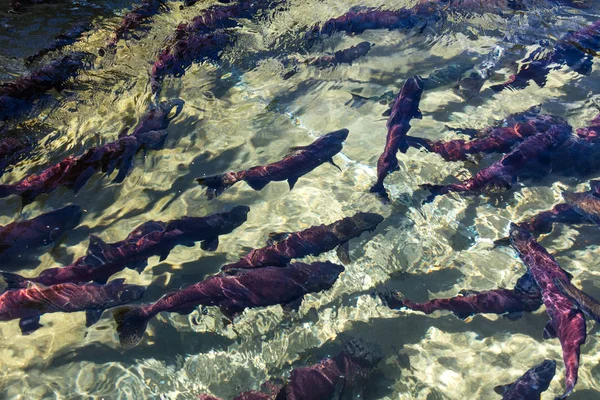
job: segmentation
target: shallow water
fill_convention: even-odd
[[[400,169],[385,180],[394,201],[386,206],[367,191],[375,180],[377,160],[385,144],[387,105],[372,100],[351,108],[352,93],[367,97],[399,92],[404,80],[416,74],[427,76],[436,68],[460,62],[481,63],[492,47],[507,37],[532,52],[538,40],[558,38],[569,30],[581,28],[600,16],[598,3],[583,11],[537,1],[527,12],[455,14],[442,25],[430,25],[422,33],[372,30],[356,36],[337,34],[306,51],[297,45],[306,28],[357,6],[381,6],[377,1],[295,1],[239,28],[237,44],[225,51],[221,62],[194,64],[182,78],[167,78],[160,99],[181,98],[187,102],[181,115],[171,123],[165,148],[136,158],[134,170],[121,185],[97,173],[77,195],[64,187],[22,209],[19,197],[0,199],[0,224],[30,218],[73,202],[85,208],[83,223],[23,274],[32,277],[44,269],[69,263],[85,253],[90,233],[115,243],[144,221],[204,215],[240,203],[251,207],[247,223],[222,238],[216,253],[179,245],[162,263],[154,256],[141,274],[128,269],[113,277],[149,286],[143,301],[154,301],[166,292],[207,277],[253,248],[262,247],[270,231],[296,231],[364,211],[381,213],[387,218],[376,230],[350,242],[352,261],[331,290],[306,296],[298,313],[285,314],[280,306],[245,311],[232,325],[225,325],[218,310],[184,316],[164,313],[150,323],[145,339],[134,350],[121,351],[110,311],[94,326],[85,329],[83,313],[43,315],[43,328],[28,336],[21,336],[17,321],[0,322],[0,398],[13,399],[132,399],[192,399],[206,392],[228,399],[271,378],[282,378],[294,368],[340,352],[340,334],[380,344],[386,356],[364,390],[366,399],[495,399],[494,386],[511,382],[545,358],[557,360],[557,373],[544,399],[563,392],[564,373],[559,341],[541,339],[547,316],[543,308],[516,321],[490,315],[478,315],[465,322],[444,311],[427,316],[417,312],[389,310],[370,294],[382,283],[415,301],[456,295],[461,289],[482,290],[512,286],[526,269],[510,248],[492,249],[492,241],[506,235],[509,224],[560,203],[562,189],[587,190],[587,180],[551,176],[541,181],[525,181],[509,193],[477,196],[449,195],[421,207],[425,194],[418,184],[450,182],[453,176],[472,174],[478,167],[470,162],[445,163],[440,156],[412,149],[399,155]],[[141,40],[121,41],[114,59],[99,58],[27,124],[42,142],[35,155],[0,178],[2,183],[13,182],[88,147],[113,141],[124,127],[134,125],[153,100],[148,83],[149,64],[178,23],[190,19],[213,2],[202,2],[180,11],[178,2],[171,2],[170,12],[157,15]],[[412,135],[446,140],[460,136],[444,127],[482,128],[507,115],[541,103],[545,112],[565,117],[573,127],[582,127],[595,116],[600,84],[597,57],[590,75],[580,76],[565,67],[550,73],[547,85],[491,95],[484,88],[505,81],[513,71],[509,62],[485,84],[481,98],[466,102],[449,87],[424,92],[420,106],[424,119],[412,121]],[[97,52],[129,6],[125,1],[90,2],[36,6],[18,15],[0,14],[0,79],[9,80],[27,71],[21,59],[34,53],[74,21],[91,20],[96,28],[68,50]],[[265,164],[283,157],[289,147],[309,144],[317,137],[342,127],[351,130],[342,153],[334,158],[343,172],[326,163],[300,179],[292,191],[285,182],[272,183],[260,192],[240,183],[210,202],[194,177]],[[559,226],[540,240],[587,293],[600,296],[597,227]],[[369,54],[351,64],[323,70],[302,66],[297,74],[284,81],[282,56],[305,58],[348,47],[366,40],[376,45]],[[589,323],[574,400],[595,399],[600,395],[600,343],[594,323]],[[412,5],[402,1],[387,1],[382,7],[392,9]],[[340,260],[333,251],[307,260]],[[485,166],[500,157],[490,154],[478,163]],[[271,48],[276,54],[257,58]]]

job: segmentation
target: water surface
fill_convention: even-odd
[[[0,224],[33,217],[72,202],[85,208],[83,223],[25,274],[35,275],[44,269],[67,264],[86,252],[88,235],[95,234],[107,242],[119,241],[141,222],[202,215],[242,203],[252,208],[246,223],[222,239],[216,253],[205,252],[199,247],[177,247],[164,262],[152,257],[144,273],[126,270],[113,277],[150,286],[143,300],[152,302],[168,291],[207,277],[253,248],[262,247],[270,231],[296,231],[364,211],[381,213],[387,218],[375,232],[351,241],[352,262],[330,291],[306,296],[298,314],[285,314],[279,306],[247,311],[232,325],[226,325],[218,309],[184,316],[163,314],[151,322],[143,343],[126,353],[120,349],[110,311],[93,327],[85,329],[83,313],[44,315],[41,321],[45,328],[23,337],[16,321],[0,323],[0,397],[8,399],[133,399],[192,399],[206,391],[227,399],[243,390],[256,389],[267,379],[284,377],[293,368],[339,352],[341,334],[380,344],[386,355],[365,391],[367,399],[495,399],[494,386],[511,382],[542,359],[558,359],[556,376],[544,399],[562,392],[564,382],[559,341],[541,339],[547,317],[543,308],[517,321],[482,314],[465,322],[442,312],[427,316],[414,312],[390,310],[369,294],[382,282],[414,301],[455,295],[462,289],[482,290],[512,286],[526,269],[510,249],[492,249],[492,241],[506,235],[508,223],[549,208],[561,200],[560,191],[588,189],[586,181],[556,177],[520,185],[507,194],[474,196],[449,195],[421,207],[425,194],[417,185],[451,181],[451,176],[468,176],[479,168],[472,162],[445,163],[440,156],[412,149],[399,155],[400,169],[385,180],[394,201],[386,206],[367,191],[375,179],[377,160],[385,144],[385,105],[373,100],[352,108],[352,92],[368,98],[398,92],[406,78],[455,63],[481,63],[492,48],[506,39],[532,52],[541,40],[553,40],[600,17],[597,4],[583,11],[536,1],[527,12],[515,12],[454,15],[442,25],[431,25],[422,32],[371,31],[355,36],[336,34],[307,50],[298,45],[307,28],[356,6],[381,6],[392,9],[413,5],[403,1],[375,1],[291,0],[287,5],[239,28],[237,44],[225,50],[221,62],[194,64],[182,78],[167,78],[160,99],[178,97],[187,101],[183,113],[171,124],[165,148],[136,159],[136,166],[123,184],[112,184],[98,173],[77,195],[63,188],[22,209],[17,196],[0,200]],[[170,12],[157,15],[141,40],[121,41],[114,59],[100,58],[28,124],[44,144],[34,156],[1,177],[2,183],[13,182],[88,147],[113,141],[125,126],[133,126],[153,100],[148,83],[150,63],[179,22],[189,20],[214,2],[202,2],[180,11],[178,2],[169,2]],[[488,91],[468,103],[454,93],[451,86],[424,93],[421,103],[423,120],[413,120],[411,134],[439,140],[459,137],[445,127],[482,128],[507,115],[541,103],[545,112],[565,117],[573,127],[582,127],[598,113],[595,102],[600,91],[597,57],[591,75],[582,77],[565,68],[550,73],[547,85],[491,95]],[[68,49],[97,52],[130,5],[124,1],[92,1],[32,7],[27,13],[0,16],[0,79],[9,80],[27,71],[22,61],[75,21],[91,20],[96,29]],[[290,147],[309,144],[317,137],[342,127],[351,130],[343,151],[334,159],[343,172],[326,163],[301,179],[291,192],[286,182],[272,183],[259,193],[240,183],[210,202],[194,177],[261,165],[281,158]],[[558,226],[540,241],[588,293],[600,296],[597,227]],[[300,72],[286,80],[284,57],[305,58],[349,47],[365,40],[376,44],[369,54],[351,64],[325,70],[300,66]],[[580,378],[572,399],[596,399],[600,394],[600,343],[591,323],[589,338],[582,350]],[[509,61],[483,88],[505,81],[515,68]],[[308,260],[340,260],[331,252]],[[477,162],[485,166],[500,157],[492,154]]]

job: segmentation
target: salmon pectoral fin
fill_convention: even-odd
[[[101,317],[104,310],[102,309],[99,310],[97,309],[93,310],[87,310],[86,313],[86,322],[85,327],[89,327],[96,323],[100,318]]]
[[[349,243],[346,241],[341,244],[337,247],[336,252],[338,257],[342,263],[342,264],[346,265],[350,264],[351,260],[349,253]]]
[[[342,171],[342,169],[336,164],[335,163],[332,158],[328,160],[328,162],[338,169],[341,173]]]
[[[552,339],[557,337],[556,331],[552,325],[552,321],[548,321],[546,325],[545,326],[543,333],[543,338],[547,340],[548,339]]]
[[[215,238],[208,239],[201,242],[201,246],[202,250],[209,251],[213,252],[217,250],[219,243],[219,238],[217,237],[213,237]]]
[[[293,312],[291,311],[297,312],[302,304],[303,296],[300,297],[290,302],[281,305],[283,310],[286,312]]]
[[[510,320],[513,321],[517,320],[523,317],[524,313],[521,311],[517,311],[513,312],[510,312],[506,314],[502,315],[505,316],[503,317]]]
[[[295,185],[298,180],[298,177],[292,177],[294,178],[289,178],[288,181],[289,187],[291,191],[293,189]]]
[[[19,320],[19,326],[23,335],[28,335],[34,332],[38,329],[44,326],[40,324],[40,315],[35,315],[29,317],[23,318]]]

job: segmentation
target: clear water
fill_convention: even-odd
[[[39,267],[21,272],[33,275],[51,266],[66,265],[86,252],[88,235],[96,234],[108,242],[120,240],[142,222],[208,214],[229,205],[244,204],[252,208],[246,223],[223,239],[216,253],[206,253],[198,247],[177,247],[163,263],[153,257],[142,274],[127,270],[113,277],[150,286],[143,300],[154,301],[166,292],[216,273],[222,264],[236,260],[251,248],[262,247],[269,232],[302,230],[314,224],[329,223],[360,210],[382,213],[387,219],[374,231],[350,242],[353,261],[330,291],[306,296],[298,314],[286,315],[279,306],[246,311],[233,325],[225,325],[218,310],[184,316],[163,314],[151,322],[143,343],[128,352],[120,349],[110,311],[93,327],[85,329],[83,313],[43,315],[43,329],[22,337],[16,321],[0,323],[0,397],[8,399],[192,399],[204,391],[229,399],[242,390],[256,389],[266,379],[284,377],[293,368],[338,352],[341,333],[380,344],[385,354],[365,393],[367,399],[495,399],[494,386],[511,382],[546,357],[558,361],[557,373],[544,399],[562,393],[564,382],[559,341],[543,341],[542,330],[547,319],[544,308],[515,322],[483,314],[464,322],[443,311],[429,316],[413,312],[389,310],[369,294],[382,282],[415,301],[455,295],[462,289],[482,290],[512,286],[526,269],[510,249],[492,249],[492,241],[506,234],[508,223],[558,204],[562,188],[586,189],[586,181],[553,177],[523,184],[510,193],[490,196],[445,196],[424,207],[418,184],[440,182],[478,170],[474,163],[446,163],[438,156],[413,149],[399,155],[400,169],[385,181],[394,201],[385,207],[368,190],[375,178],[375,165],[385,143],[385,105],[370,100],[360,107],[349,107],[352,92],[366,97],[398,92],[405,79],[416,74],[428,76],[434,69],[457,62],[481,63],[493,46],[508,38],[531,52],[539,39],[555,39],[600,17],[598,3],[585,10],[557,7],[540,0],[527,12],[456,13],[443,25],[418,33],[371,31],[355,36],[337,34],[303,53],[296,45],[307,27],[343,13],[355,6],[382,6],[376,1],[291,0],[285,10],[268,13],[260,22],[243,24],[236,45],[226,51],[220,64],[196,64],[181,78],[167,78],[161,98],[179,97],[187,101],[183,113],[171,124],[165,149],[137,158],[135,170],[118,186],[98,174],[76,195],[63,188],[22,209],[17,197],[0,200],[0,224],[31,217],[72,202],[85,208],[84,222],[50,252],[40,257]],[[153,100],[147,83],[149,63],[178,23],[189,20],[212,2],[202,2],[182,11],[174,1],[170,12],[157,15],[142,40],[121,41],[114,60],[100,59],[28,125],[45,135],[40,151],[0,179],[10,183],[87,147],[114,140],[123,127],[133,125]],[[445,126],[481,128],[502,117],[541,103],[544,111],[565,117],[575,127],[583,126],[598,113],[594,103],[600,91],[597,57],[591,75],[582,77],[565,68],[551,73],[544,89],[535,85],[466,102],[448,87],[425,93],[420,104],[424,119],[413,122],[412,135],[444,139],[458,137]],[[26,72],[21,58],[32,54],[76,20],[92,19],[96,29],[71,48],[97,52],[129,6],[126,1],[93,1],[34,7],[22,15],[0,15],[0,78],[7,80]],[[268,163],[283,156],[289,147],[308,144],[322,134],[345,127],[351,131],[342,153],[334,158],[342,172],[326,164],[302,178],[291,192],[286,183],[272,183],[259,193],[240,183],[210,202],[193,177]],[[597,227],[558,226],[541,241],[589,294],[600,295]],[[365,40],[377,44],[368,55],[349,65],[323,70],[305,67],[289,80],[282,79],[283,65],[278,57],[256,59],[258,54],[274,47],[278,56],[308,57],[348,47]],[[599,398],[600,340],[591,322],[588,341],[582,349],[580,379],[572,400]],[[508,62],[485,86],[507,80],[512,68]],[[382,7],[392,9],[412,5],[402,1],[387,1]],[[339,260],[333,252],[309,260]],[[479,165],[487,165],[499,156],[484,156]]]

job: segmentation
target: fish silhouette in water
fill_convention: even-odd
[[[551,157],[552,171],[565,176],[584,177],[597,172],[600,170],[600,142],[598,135],[600,132],[600,124],[599,117],[596,117],[588,127],[577,129],[576,135],[571,135],[566,141],[550,154]]]
[[[345,270],[342,266],[327,262],[317,262],[312,264],[293,263],[285,266],[269,267],[240,271],[234,276],[215,276],[177,291],[171,292],[154,303],[143,306],[123,307],[114,312],[120,342],[123,347],[130,348],[139,343],[145,331],[148,321],[161,312],[175,312],[183,315],[190,313],[199,305],[220,307],[226,315],[233,316],[247,308],[263,307],[280,304],[295,308],[299,307],[304,295],[329,289],[336,281],[340,273]]]
[[[471,13],[476,12],[494,11],[498,13],[498,8],[506,8],[520,11],[523,7],[520,1],[444,1],[424,1],[419,2],[411,8],[403,8],[396,10],[383,10],[379,8],[360,7],[354,7],[345,14],[330,19],[321,24],[317,24],[304,35],[306,40],[310,45],[317,39],[324,36],[329,36],[337,32],[344,32],[348,34],[359,34],[369,30],[402,30],[407,31],[413,29],[423,31],[427,24],[439,21],[447,14],[449,9]]]
[[[145,291],[145,287],[136,285],[124,284],[124,279],[117,279],[105,285],[90,283],[81,285],[69,283],[55,285],[47,287],[36,285],[28,288],[8,291],[0,294],[0,321],[7,321],[20,318],[19,325],[23,334],[30,334],[42,326],[39,322],[41,315],[56,312],[73,312],[86,311],[86,326],[90,326],[98,320],[105,309],[125,304],[140,299]]]
[[[322,56],[309,58],[303,61],[304,64],[310,67],[316,67],[322,69],[335,67],[341,64],[347,64],[351,65],[357,59],[366,55],[374,45],[368,42],[362,42],[357,45],[341,50],[337,51],[332,54],[327,54]],[[290,78],[300,71],[297,65],[298,61],[291,59],[287,59],[282,61],[285,66],[289,65],[293,60],[294,62],[293,67],[286,72],[283,76],[283,79],[286,80]],[[360,100],[360,96],[354,95],[353,96]]]
[[[201,185],[208,187],[207,196],[210,200],[218,196],[229,187],[243,180],[255,190],[262,190],[269,182],[287,180],[291,191],[299,178],[324,163],[328,162],[339,168],[333,161],[333,156],[340,152],[349,132],[346,128],[326,134],[309,145],[292,148],[290,153],[280,161],[262,166],[257,166],[246,170],[205,177],[195,179]]]
[[[52,89],[60,91],[67,80],[76,76],[79,71],[85,68],[87,59],[89,59],[89,54],[82,52],[75,52],[50,62],[44,66],[28,75],[11,82],[4,83],[0,85],[0,121],[6,121],[10,119],[14,119],[30,111],[33,107],[35,101],[48,91]]]
[[[433,4],[427,5],[423,4],[410,9],[404,8],[397,10],[384,10],[373,8],[362,8],[358,7],[338,17],[332,18],[321,24],[315,25],[310,31],[305,34],[305,38],[310,45],[317,39],[323,36],[329,36],[337,32],[344,32],[348,34],[360,34],[367,30],[379,30],[383,29],[390,30],[409,30],[427,23],[430,18],[437,19],[435,12],[438,9]]]
[[[60,283],[82,283],[92,281],[99,283],[104,283],[114,274],[126,268],[134,269],[140,272],[146,267],[148,258],[152,256],[160,256],[161,261],[165,259],[173,248],[179,245],[193,246],[195,242],[202,241],[201,248],[208,251],[215,251],[218,245],[218,237],[231,232],[246,221],[249,210],[248,206],[236,206],[231,211],[219,212],[203,217],[187,217],[167,222],[153,221],[144,223],[131,232],[126,239],[112,244],[104,243],[99,237],[91,236],[87,254],[66,267],[45,269],[36,277],[28,278],[8,272],[0,272],[8,289],[23,288],[33,283],[48,285],[52,285]]]
[[[478,76],[482,86],[487,77],[481,69],[485,67],[485,62],[478,66],[465,62],[451,62],[442,67],[434,69],[427,77],[420,76],[423,83],[424,90],[435,90],[449,86],[453,86],[454,90],[467,100],[479,94],[481,86],[469,83],[472,79],[473,74]],[[351,93],[354,98],[345,104],[353,107],[358,108],[368,101],[375,101],[383,105],[389,105],[389,109],[382,113],[382,116],[390,117],[395,100],[394,92],[385,92],[383,95],[370,97],[363,97],[355,93]],[[471,129],[455,129],[464,134],[477,134],[478,131]],[[407,136],[407,141],[411,138]],[[483,78],[480,74],[483,74]]]
[[[139,36],[131,32],[135,30],[142,30],[147,22],[150,22],[153,16],[161,12],[161,10],[169,10],[169,8],[164,0],[143,0],[140,5],[134,8],[125,15],[113,33],[107,44],[106,49],[100,49],[98,54],[103,57],[106,53],[106,50],[113,51],[115,48],[118,41],[132,37],[139,40]],[[184,5],[190,5],[195,3],[195,1],[184,1]]]
[[[509,235],[512,247],[516,250],[519,256],[530,272],[533,278],[541,290],[543,302],[550,319],[544,330],[544,338],[548,339],[558,337],[562,348],[565,367],[565,377],[566,385],[564,393],[557,399],[564,399],[572,392],[576,384],[579,364],[580,346],[584,344],[586,337],[586,326],[584,314],[578,308],[576,303],[562,292],[556,281],[570,282],[570,276],[541,245],[537,243],[529,231],[511,222]]]
[[[32,219],[23,221],[13,222],[5,226],[0,226],[0,259],[5,266],[8,260],[15,260],[31,256],[38,248],[50,245],[60,238],[65,232],[74,228],[80,223],[82,216],[82,208],[76,205],[70,205],[57,210],[46,213]]]
[[[539,400],[542,393],[547,390],[555,374],[556,368],[556,362],[553,360],[546,360],[530,369],[522,376],[511,384],[495,386],[494,391],[501,395],[503,400]]]
[[[424,202],[428,203],[432,201],[438,196],[452,192],[466,192],[477,193],[491,189],[499,189],[506,190],[511,188],[518,178],[531,177],[538,177],[546,175],[554,168],[552,153],[571,136],[571,128],[568,124],[553,126],[547,131],[530,137],[516,146],[512,151],[490,166],[481,170],[471,178],[457,184],[441,185],[424,184],[420,186],[432,193]]]
[[[26,155],[30,153],[34,146],[32,141],[27,138],[6,137],[0,140],[0,176],[2,176],[6,169],[22,160]]]
[[[202,11],[202,14],[195,16],[189,24],[179,24],[174,35],[174,39],[179,40],[194,34],[210,33],[217,29],[233,28],[239,26],[237,18],[245,18],[249,19],[253,17],[255,13],[265,8],[267,2],[263,1],[254,2],[243,0],[233,4],[215,4]]]
[[[518,223],[519,226],[533,233],[542,234],[550,233],[554,223],[573,224],[590,224],[594,223],[600,225],[600,182],[596,181],[590,181],[591,190],[581,193],[563,192],[563,197],[567,202],[557,204],[550,210],[544,211]],[[509,245],[510,243],[508,238],[502,238],[494,242],[495,247]]]
[[[309,59],[305,61],[306,65],[322,68],[326,68],[345,63],[346,64],[350,64],[357,59],[366,55],[374,45],[366,41],[358,44],[359,45],[352,46],[346,49],[337,51],[331,55],[326,55]]]
[[[559,203],[550,210],[539,213],[532,217],[518,223],[522,228],[534,233],[542,234],[551,232],[554,223],[576,224],[585,223],[586,219],[569,205],[564,203]],[[510,239],[507,237],[499,239],[494,242],[494,247],[501,246],[506,246],[510,244]]]
[[[355,393],[363,392],[363,386],[369,376],[377,365],[383,358],[381,350],[378,346],[365,343],[357,339],[347,339],[343,351],[334,357],[323,359],[319,363],[305,367],[297,368],[291,371],[290,376],[282,387],[271,382],[264,382],[262,392],[252,391],[241,393],[232,399],[237,400],[327,400],[348,398]],[[216,397],[208,395],[200,395],[200,400],[221,400]]]
[[[473,68],[472,64],[460,62],[453,62],[442,67],[434,69],[427,77],[418,76],[422,81],[423,90],[435,90],[446,86],[453,85],[468,71]],[[389,117],[392,113],[397,97],[391,90],[381,95],[366,98],[356,94],[352,93],[353,99],[345,104],[351,104],[351,107],[358,108],[367,101],[375,101],[383,105],[388,105],[389,109],[382,113],[382,116]],[[459,132],[466,134],[472,131],[477,132],[474,130],[469,130],[463,129]],[[407,141],[411,138],[407,135]],[[413,138],[415,141],[419,138]]]
[[[430,314],[439,310],[452,311],[459,319],[465,319],[476,314],[485,313],[502,314],[511,319],[519,318],[525,312],[533,312],[541,307],[542,301],[540,290],[529,272],[520,277],[514,289],[498,289],[478,292],[474,291],[465,291],[463,295],[442,299],[436,299],[423,303],[415,303],[409,300],[400,298],[397,293],[383,293],[379,295],[390,308],[396,309],[405,308]]]
[[[191,36],[185,39],[178,40],[160,53],[151,70],[150,83],[153,93],[157,93],[160,91],[164,78],[169,75],[177,77],[183,76],[187,68],[193,63],[208,60],[218,60],[222,50],[233,42],[233,36],[227,32],[217,31],[218,32],[207,34],[199,34]]]
[[[492,86],[491,88],[496,91],[501,91],[508,87],[516,89],[521,89],[527,87],[531,79],[541,87],[545,86],[549,72],[552,70],[558,69],[565,64],[576,72],[585,75],[589,74],[592,68],[593,61],[593,57],[600,49],[600,19],[592,24],[578,31],[569,33],[559,40],[554,49],[546,55],[539,58],[544,49],[540,49],[534,52],[525,60],[525,64],[521,68],[515,75],[511,76],[510,80],[502,84]]]
[[[368,42],[362,42],[357,45],[338,51],[332,54],[327,54],[322,56],[309,58],[302,61],[292,58],[282,60],[282,64],[287,67],[288,65],[292,64],[292,68],[290,68],[283,74],[283,78],[285,81],[301,71],[297,64],[302,63],[310,67],[316,67],[322,69],[335,67],[341,64],[347,64],[351,65],[357,59],[366,55],[374,45]],[[357,101],[364,99],[357,95],[353,94],[353,98]]]
[[[134,8],[125,15],[117,27],[114,31],[112,36],[108,42],[106,48],[108,50],[114,49],[119,41],[134,35],[130,32],[141,27],[155,15],[159,13],[163,9],[168,9],[163,0],[143,0],[140,5]],[[104,56],[106,51],[102,48],[99,53],[100,56]]]
[[[383,219],[381,215],[373,213],[365,213],[359,212],[353,216],[344,218],[331,224],[314,226],[302,231],[291,233],[271,233],[271,240],[268,246],[253,250],[237,262],[223,266],[221,270],[229,274],[237,274],[238,270],[258,268],[269,266],[284,266],[293,259],[300,258],[310,255],[317,255],[338,248],[338,255],[342,262],[346,263],[350,261],[348,253],[348,240],[359,236],[366,231],[373,231]]]
[[[184,75],[187,68],[195,62],[200,62],[208,60],[218,60],[223,49],[235,42],[235,36],[232,32],[218,29],[223,28],[231,28],[237,26],[236,18],[252,18],[260,11],[280,3],[262,0],[256,1],[242,0],[236,4],[220,5],[214,5],[205,10],[188,24],[179,24],[170,42],[159,54],[152,68],[150,76],[150,82],[153,93],[158,93],[165,77],[171,75],[178,77]]]
[[[355,339],[350,339],[345,343],[344,350],[339,354],[333,357],[324,359],[317,364],[292,370],[288,380],[275,398],[275,400],[323,400],[347,398],[361,398],[364,397],[353,394],[364,392],[364,385],[377,365],[383,358],[383,354],[378,346],[365,343]]]
[[[78,23],[68,30],[55,37],[50,45],[39,51],[26,59],[26,63],[32,63],[40,59],[49,53],[61,49],[78,41],[83,34],[89,31],[94,27],[89,23]]]
[[[514,145],[536,134],[548,131],[554,124],[567,125],[566,121],[562,118],[549,115],[539,115],[539,106],[535,106],[523,113],[512,115],[500,124],[477,133],[477,138],[470,141],[459,139],[445,142],[411,137],[407,137],[407,141],[410,146],[423,148],[430,152],[434,152],[441,155],[447,161],[465,161],[471,155],[483,153],[508,153]]]
[[[14,12],[22,10],[25,7],[29,5],[41,4],[56,3],[63,1],[61,0],[10,0],[9,5],[9,12]]]
[[[416,76],[407,79],[396,99],[390,116],[386,125],[388,130],[385,148],[377,163],[377,182],[371,187],[370,191],[378,194],[386,201],[388,197],[383,184],[385,179],[388,174],[399,169],[397,154],[398,151],[405,153],[408,148],[408,144],[406,140],[406,136],[411,127],[410,122],[413,118],[421,119],[422,115],[419,109],[419,104],[424,87],[422,79]]]
[[[37,174],[30,175],[18,183],[12,184],[0,185],[0,197],[5,197],[15,194],[21,196],[23,205],[29,204],[40,194],[49,193],[62,186],[67,186],[76,192],[99,170],[109,175],[117,168],[119,172],[113,180],[114,183],[121,183],[132,169],[135,155],[139,150],[154,150],[162,148],[166,137],[166,128],[172,119],[179,114],[183,106],[183,100],[172,100],[160,103],[158,107],[151,109],[142,119],[131,134],[121,133],[119,139],[99,147],[92,147],[79,156],[70,156]],[[172,108],[176,108],[175,113],[171,115]]]

